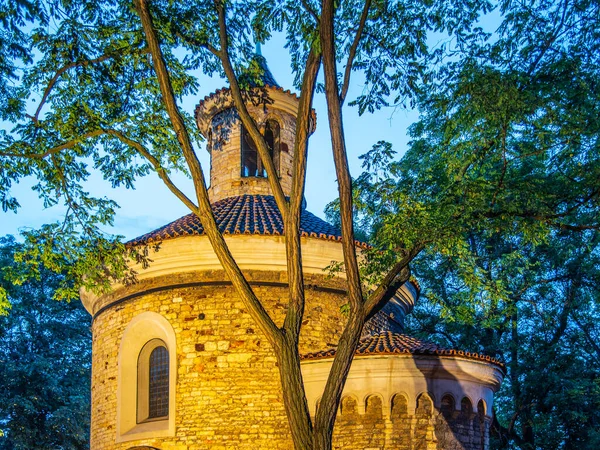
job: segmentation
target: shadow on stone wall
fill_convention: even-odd
[[[417,400],[416,416],[421,416],[424,424],[426,415],[430,415],[430,423],[437,446],[432,448],[448,450],[487,450],[489,438],[489,421],[485,416],[485,405],[482,399],[471,399],[461,386],[461,382],[454,373],[450,372],[444,368],[444,360],[436,355],[428,355],[427,359],[438,362],[434,373],[423,373],[427,381],[428,393],[423,393]],[[436,385],[440,379],[452,381],[454,388],[452,393],[441,391]],[[419,432],[414,434],[420,438],[415,449],[430,448],[420,443],[423,433]],[[433,392],[441,397],[438,403],[439,408],[434,408],[432,396]],[[477,402],[477,413],[474,412],[473,401]],[[426,408],[427,412],[419,410]],[[427,433],[431,432],[428,428]]]
[[[395,393],[387,400],[376,392],[361,400],[353,395],[345,395],[342,400],[335,426],[333,440],[333,449],[338,450],[358,449],[381,450],[387,449],[412,450],[488,450],[489,420],[485,415],[485,405],[482,399],[475,399],[478,407],[475,411],[471,400],[460,386],[460,380],[453,374],[443,369],[443,361],[429,354],[426,359],[438,361],[437,368],[432,372],[423,373],[428,389],[412,398],[402,392]],[[439,379],[451,382],[455,386],[452,393],[446,393],[440,389]],[[437,402],[435,395],[442,396]]]

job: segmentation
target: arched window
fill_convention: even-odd
[[[371,395],[366,398],[365,403],[365,414],[371,417],[371,419],[375,419],[379,420],[382,418],[383,410],[383,403],[381,398],[377,395]]]
[[[408,410],[408,402],[405,396],[401,394],[395,394],[392,399],[391,404],[391,414],[392,418],[399,418],[407,414]]]
[[[265,132],[264,136],[268,147],[269,147],[271,159],[272,159],[277,173],[279,173],[280,146],[280,127],[279,123],[275,120],[268,120],[265,127]]]
[[[169,414],[169,354],[165,344],[161,339],[153,339],[145,344],[139,355],[138,362],[138,370],[137,397],[138,401],[137,416],[137,422],[140,423],[151,420],[165,419]]]
[[[461,415],[463,415],[468,418],[472,415],[473,409],[472,403],[470,399],[466,397],[462,397],[464,398],[461,401]]]
[[[266,177],[267,174],[261,159],[255,146],[245,127],[241,125],[242,148],[241,155],[241,172],[242,177]],[[275,166],[276,171],[279,172],[280,135],[280,127],[278,122],[274,120],[268,120],[265,127],[264,137],[269,151],[269,155]]]
[[[433,409],[433,402],[430,396],[426,393],[423,393],[418,397],[417,402],[416,415],[423,415],[428,417],[432,415]]]
[[[447,394],[442,397],[440,410],[442,415],[447,421],[451,419],[453,415],[455,408],[455,401],[452,395]]]
[[[116,442],[125,442],[140,439],[152,439],[176,435],[175,421],[176,401],[176,356],[177,343],[175,333],[168,320],[159,314],[145,311],[132,318],[123,333],[119,349],[117,387],[117,407]]]

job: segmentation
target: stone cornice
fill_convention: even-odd
[[[138,282],[181,273],[222,270],[222,266],[215,254],[209,241],[206,236],[185,236],[179,238],[167,240],[162,243],[158,252],[149,256],[152,261],[149,267],[145,269],[139,263],[131,266],[137,273]],[[243,235],[230,235],[225,238],[231,252],[242,270],[254,270],[274,272],[287,272],[287,264],[284,236]],[[341,245],[337,242],[311,238],[302,238],[303,269],[305,273],[327,275],[324,269],[334,261],[343,261]],[[98,296],[91,292],[82,290],[81,299],[86,309],[92,314],[96,313],[100,307],[104,306],[103,296]],[[113,292],[123,288],[123,284],[117,283],[112,286]]]

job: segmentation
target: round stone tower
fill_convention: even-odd
[[[154,449],[169,450],[224,449],[293,449],[284,409],[276,360],[268,343],[251,318],[222,269],[197,217],[188,215],[128,243],[131,247],[158,248],[149,267],[135,266],[139,281],[131,285],[114,284],[112,293],[99,296],[83,291],[82,302],[93,317],[91,449],[96,450]],[[335,448],[353,449],[376,448],[485,449],[493,393],[502,379],[502,366],[488,358],[439,348],[403,335],[403,322],[418,297],[418,286],[408,282],[367,326],[350,375],[335,435]],[[210,196],[217,222],[235,259],[275,322],[281,325],[288,297],[285,250],[282,219],[271,193],[263,166],[237,115],[227,88],[202,99],[196,111],[197,124],[207,141],[211,157]],[[332,278],[323,270],[333,261],[343,261],[340,231],[304,209],[301,218],[303,264],[306,287],[306,315],[301,335],[304,378],[313,415],[345,320],[339,308],[346,303],[344,278]],[[247,106],[266,139],[285,194],[290,192],[298,97],[277,85],[260,54],[254,59],[263,74],[247,96]],[[442,437],[456,447],[440,446]]]

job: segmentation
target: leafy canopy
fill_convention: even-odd
[[[98,173],[113,187],[134,188],[135,180],[154,171],[160,176],[188,172],[181,148],[166,111],[139,16],[132,3],[119,0],[8,0],[0,6],[1,37],[0,42],[0,117],[8,126],[0,132],[0,201],[3,211],[17,211],[22,205],[10,192],[15,183],[28,177],[35,180],[34,188],[46,207],[61,205],[66,209],[64,220],[27,233],[23,254],[16,256],[32,269],[40,262],[53,271],[66,266],[66,277],[75,283],[56,290],[56,298],[76,298],[79,285],[93,291],[106,291],[112,279],[133,278],[121,256],[126,253],[118,237],[106,233],[113,224],[117,203],[107,195],[91,193],[86,186],[91,174]],[[440,36],[456,36],[461,45],[482,38],[482,31],[472,26],[480,15],[490,11],[491,3],[467,0],[463,2],[370,2],[362,37],[353,45],[363,4],[357,0],[339,2],[335,18],[336,58],[341,65],[353,51],[355,63],[345,68],[346,72],[359,71],[364,74],[364,90],[353,100],[362,113],[407,100],[414,101],[429,76],[428,68],[446,53],[444,49],[431,49],[428,42],[430,31]],[[174,2],[157,0],[150,3],[152,17],[176,99],[197,93],[197,73],[224,76],[224,69],[214,50],[222,46],[215,1]],[[318,2],[244,0],[226,2],[227,48],[236,75],[241,76],[252,58],[255,42],[266,42],[275,32],[284,34],[298,88],[309,49],[321,47],[316,26],[320,7]],[[190,112],[182,111],[184,123],[196,146],[201,140]],[[34,270],[23,270],[20,276],[37,276]],[[129,257],[145,259],[144,252]],[[0,292],[0,301],[6,302],[5,294]]]

